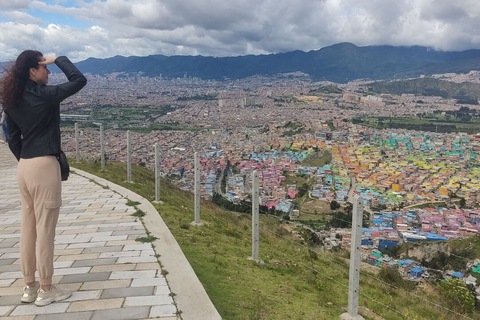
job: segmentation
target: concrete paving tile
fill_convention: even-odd
[[[89,272],[91,268],[92,267],[80,267],[76,268],[70,267],[72,268],[67,268],[55,269],[54,273],[56,274],[54,275],[71,275],[84,274]]]
[[[125,245],[125,246],[129,245],[133,245],[138,244],[138,242],[134,240],[117,240],[113,241],[108,241],[106,244],[106,246],[114,246]]]
[[[87,254],[71,255],[67,255],[59,256],[56,261],[66,261],[85,260],[89,260],[98,258],[99,254],[97,253],[90,253],[92,254]]]
[[[123,249],[123,251],[139,251],[148,250],[152,249],[152,245],[149,243],[141,243],[137,242],[137,244],[133,245],[125,245]]]
[[[104,265],[115,265],[117,258],[113,258],[103,259],[99,257],[98,259],[87,260],[83,260],[75,261],[75,263],[71,266],[74,267],[90,267]]]
[[[101,295],[101,299],[113,298],[138,296],[152,296],[154,291],[154,286],[149,286],[151,287],[139,287],[131,288],[133,287],[126,288],[104,289]]]
[[[72,295],[69,299],[65,300],[65,302],[70,302],[86,300],[93,300],[98,299],[101,295],[102,294],[102,290],[94,290],[92,291],[74,291],[73,290]]]
[[[172,305],[153,306],[150,313],[149,317],[152,318],[158,318],[169,317],[173,316],[177,313],[177,309],[175,305],[171,304]]]
[[[68,307],[68,312],[72,312],[87,311],[93,310],[112,309],[121,308],[124,302],[124,298],[116,298],[114,299],[89,300],[84,301],[80,301],[72,302],[69,308]]]
[[[99,273],[92,273],[84,274],[68,275],[64,276],[60,282],[58,283],[62,284],[64,283],[85,282],[98,281],[105,280],[109,279],[109,278],[111,274],[110,272],[103,272]]]
[[[16,307],[10,315],[10,316],[23,315],[31,315],[50,314],[63,313],[67,310],[71,303],[57,302],[59,303],[53,303],[49,305],[43,307],[39,307],[33,304],[24,305],[20,305]]]
[[[73,261],[55,261],[54,263],[54,267],[55,269],[60,268],[67,268],[71,266],[75,262]]]
[[[118,263],[141,263],[156,262],[157,260],[157,258],[152,256],[142,256],[140,257],[126,257],[118,258]]]
[[[130,257],[139,256],[141,252],[142,251],[131,251],[123,252],[125,251],[121,251],[119,252],[105,252],[100,254],[99,257],[100,258],[122,257]]]
[[[3,279],[10,279],[15,278],[13,279],[19,278],[23,278],[23,275],[21,271],[14,271],[10,272],[4,272],[0,274],[0,280]]]
[[[160,264],[159,266],[158,260],[157,262],[149,263],[140,263],[136,265],[135,270],[156,270],[160,269]]]
[[[120,236],[108,236],[94,237],[89,241],[93,242],[106,241],[110,242],[117,241],[128,240],[128,236],[126,235],[122,235]]]
[[[65,255],[77,255],[82,253],[83,251],[82,247],[77,249],[63,249],[55,250],[55,254],[56,256]]]
[[[14,306],[12,305],[8,306],[0,306],[0,315],[1,317],[9,315],[12,310],[14,309]]]
[[[15,260],[16,262],[17,258],[12,258],[8,259],[0,259],[0,266],[7,265],[11,265]]]
[[[1,296],[0,299],[0,306],[12,306],[20,303],[20,296],[12,295],[10,296]]]
[[[113,280],[116,279],[129,279],[146,278],[150,278],[150,279],[155,277],[156,273],[154,270],[146,270],[144,271],[113,271],[111,274],[109,279]]]
[[[154,285],[155,286],[167,286],[167,282],[165,278],[163,277],[158,277],[154,278],[145,278],[133,279],[131,286],[132,287],[150,286]]]
[[[86,282],[81,285],[81,290],[96,290],[100,289],[119,288],[124,288],[129,287],[132,281],[129,279],[124,279],[122,280],[114,280],[98,281]],[[0,288],[0,292],[1,294],[1,290]]]
[[[173,304],[173,298],[169,295],[154,295],[150,296],[143,296],[139,297],[133,296],[127,297],[125,301],[125,306],[149,306],[168,305]]]
[[[85,248],[83,251],[83,253],[95,253],[112,252],[118,252],[123,250],[121,249],[125,246],[110,246],[108,247],[101,247]]]
[[[136,320],[149,317],[150,311],[150,307],[133,307],[131,308],[123,308],[120,310],[103,310],[95,311],[93,316],[90,320]]]
[[[154,294],[157,295],[170,295],[171,292],[169,287],[167,286],[157,286],[156,288],[155,286]]]
[[[102,247],[104,247],[106,243],[106,241],[98,242],[93,242],[95,241],[92,237],[92,242],[79,243],[75,243],[67,246],[67,249],[83,248]]]
[[[120,271],[132,271],[136,270],[136,265],[134,264],[118,264],[114,265],[94,266],[90,271],[91,273],[98,272]]]
[[[0,285],[1,287],[5,287],[9,286],[17,280],[15,279],[0,279]]]
[[[0,318],[3,320],[34,320],[36,316],[34,315],[27,315],[25,316],[15,316],[9,317],[11,316],[5,317]]]
[[[68,320],[90,320],[92,317],[94,312],[92,311],[88,311],[84,312],[73,312],[66,314],[58,314],[40,315],[35,318],[35,320],[64,320],[68,318]]]
[[[62,235],[65,234],[77,234],[92,233],[97,231],[99,229],[97,228],[89,228],[77,229],[79,228],[74,226],[72,227],[68,227],[73,229],[69,229],[62,231]]]

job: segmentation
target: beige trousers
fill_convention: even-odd
[[[17,173],[19,189],[22,206],[22,213],[20,247],[20,258],[22,271],[25,283],[30,283],[35,281],[35,273],[38,266],[39,280],[41,285],[50,285],[51,283],[54,269],[53,264],[55,231],[61,204],[61,181],[60,168],[58,162],[54,156],[45,156],[29,159],[20,159]]]

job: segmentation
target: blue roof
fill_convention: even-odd
[[[464,274],[460,272],[456,272],[452,273],[452,276],[458,278],[463,278],[464,276]]]

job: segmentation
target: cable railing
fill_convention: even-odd
[[[154,150],[147,150],[139,144],[135,144],[135,140],[142,139],[140,135],[134,133],[134,140],[132,144],[132,135],[129,131],[115,133],[115,143],[110,142],[109,138],[105,136],[105,132],[101,126],[99,131],[88,129],[90,132],[80,137],[80,130],[75,123],[74,137],[68,137],[64,135],[64,151],[69,155],[75,154],[75,161],[96,161],[101,163],[101,170],[105,170],[108,160],[113,159],[126,163],[127,175],[124,180],[129,183],[140,183],[145,177],[132,170],[132,154],[141,153],[141,157],[137,156],[133,162],[139,164],[154,170],[155,182],[155,203],[161,203],[160,190],[160,158],[161,154],[159,141],[155,141],[153,146]],[[183,157],[183,163],[188,164],[184,174],[192,179],[194,196],[194,220],[191,225],[201,226],[200,205],[200,175],[201,167],[198,153],[194,152],[192,159],[188,160],[189,156]],[[258,262],[261,261],[260,250],[258,246],[261,233],[258,229],[258,207],[259,203],[258,198],[258,173],[253,172],[252,201],[250,205],[252,216],[252,259]],[[446,307],[423,296],[413,293],[382,280],[363,270],[358,265],[358,276],[367,277],[400,292],[405,296],[421,300],[436,309],[444,311],[461,318],[469,319],[473,318]],[[392,304],[383,303],[381,298],[373,296],[360,288],[356,288],[357,294],[354,315],[358,312],[358,297],[361,296],[396,314],[402,319],[420,319],[412,317],[408,310],[399,311],[391,297]],[[352,294],[351,281],[348,285],[342,282],[318,271],[315,264],[308,265],[300,261],[301,266],[327,281],[330,281],[348,290],[345,295]],[[352,266],[323,254],[322,258],[341,266],[347,270],[351,270]],[[224,224],[228,223],[227,219],[223,220],[220,216],[204,212],[206,216],[217,223]],[[284,239],[308,252],[312,249],[288,237],[283,236]],[[283,256],[280,247],[277,251],[278,257],[288,261],[288,257]],[[352,222],[335,217],[350,226]],[[82,144],[87,145],[86,152],[82,152]],[[126,147],[120,146],[123,137]],[[361,224],[363,209],[359,215]],[[119,151],[119,155],[113,155],[114,151]],[[348,313],[352,312],[349,304]],[[356,244],[358,249],[361,244]]]

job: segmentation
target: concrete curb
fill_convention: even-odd
[[[74,173],[94,181],[99,184],[108,188],[129,199],[141,203],[136,206],[146,214],[143,218],[144,225],[148,227],[148,231],[154,236],[158,238],[153,244],[155,245],[155,252],[160,255],[159,259],[164,269],[168,271],[166,278],[172,293],[176,294],[173,298],[183,320],[221,320],[221,317],[208,296],[203,286],[198,279],[193,269],[184,255],[176,240],[167,227],[157,210],[148,200],[133,192],[121,186],[115,184],[105,179],[96,176],[71,166]]]

